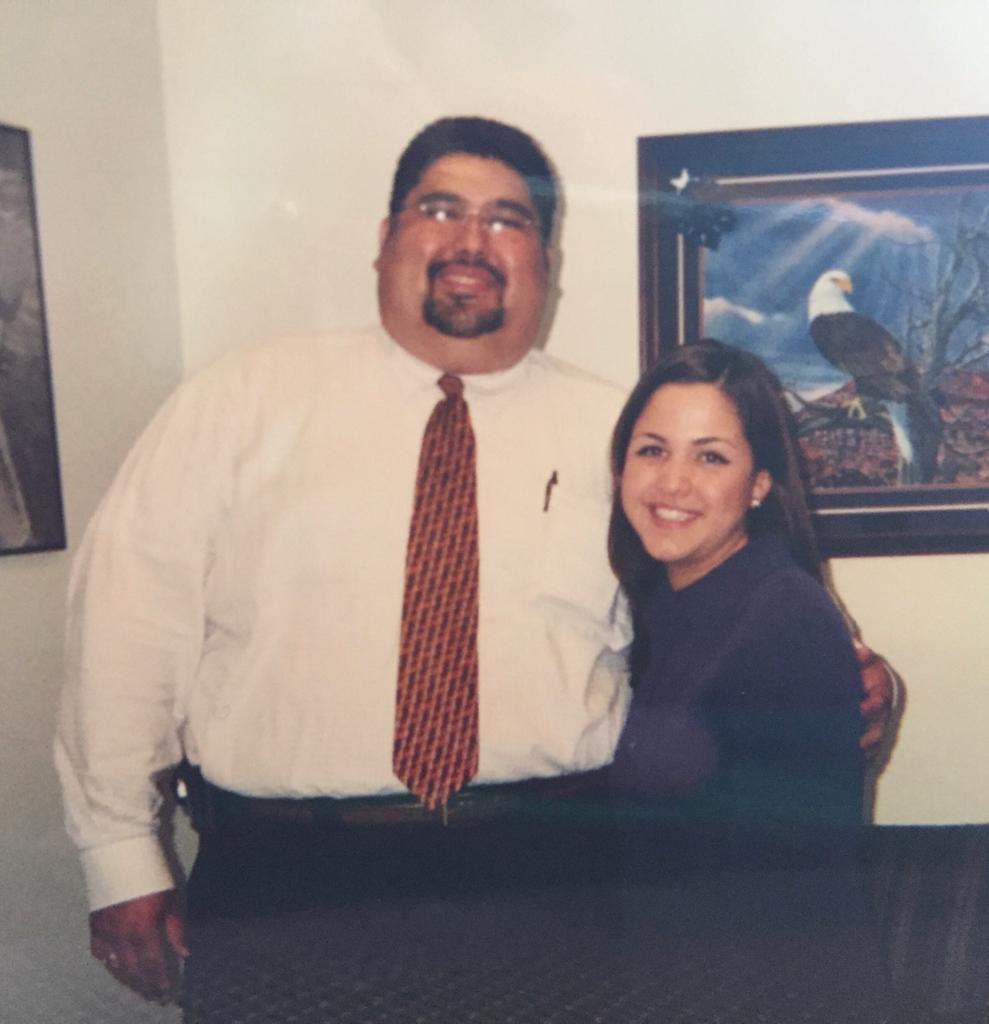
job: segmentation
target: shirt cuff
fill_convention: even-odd
[[[86,882],[90,910],[96,910],[141,896],[174,888],[175,882],[158,839],[156,835],[142,835],[125,840],[81,851],[81,860]]]

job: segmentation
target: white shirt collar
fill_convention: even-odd
[[[405,393],[410,394],[435,388],[443,371],[411,354],[381,329],[380,342],[385,360],[393,368],[400,387]],[[459,374],[465,385],[465,395],[469,399],[471,395],[493,396],[516,386],[530,370],[531,351],[517,363],[506,369],[489,373]]]

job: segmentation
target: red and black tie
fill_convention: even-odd
[[[478,590],[479,568],[474,436],[460,378],[446,373],[437,382],[444,395],[434,409],[424,430],[407,551],[400,647],[393,760],[394,773],[425,806],[432,809],[442,804],[476,774],[478,763]]]

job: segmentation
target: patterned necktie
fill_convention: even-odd
[[[478,770],[478,532],[474,436],[460,378],[444,373],[438,383],[445,396],[433,410],[423,435],[408,543],[400,647],[393,763],[395,774],[427,808],[435,808],[466,783]]]

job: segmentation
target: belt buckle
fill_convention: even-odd
[[[452,795],[442,806],[442,822],[444,827],[455,828],[459,825],[467,825],[482,820],[486,820],[503,816],[507,808],[511,808],[511,801],[507,794],[488,791],[465,788]]]
[[[472,797],[468,790],[464,789],[448,796],[439,809],[440,813],[439,820],[443,828],[448,829],[469,823],[475,815],[477,803]]]

